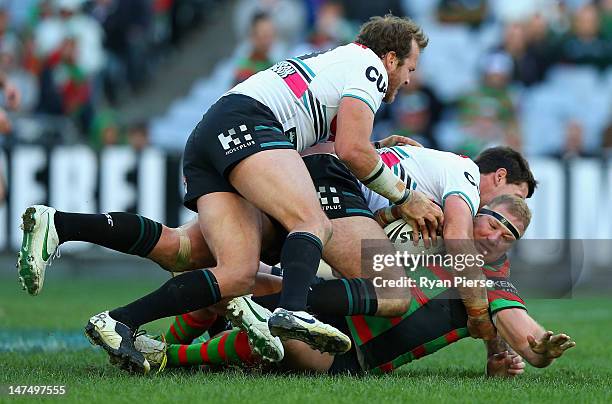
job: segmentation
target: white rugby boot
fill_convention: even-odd
[[[145,374],[150,371],[150,364],[143,354],[136,349],[134,345],[134,332],[126,325],[113,319],[107,310],[90,318],[85,328],[85,334],[91,343],[102,347],[109,355],[110,362],[124,370],[134,373],[140,373]]]
[[[274,362],[278,362],[282,360],[284,356],[284,348],[280,339],[272,335],[268,327],[268,320],[272,313],[267,309],[259,305],[253,301],[247,295],[229,300],[227,307],[226,317],[231,321],[232,325],[241,329],[247,333],[249,341],[254,351],[267,360]]]
[[[34,205],[27,208],[22,216],[22,223],[20,227],[23,231],[22,244],[19,252],[16,266],[18,270],[18,275],[23,288],[31,295],[38,295],[42,289],[44,281],[46,268],[56,253],[59,244],[59,240],[54,221],[55,209],[44,205]]]
[[[332,354],[340,354],[348,351],[351,347],[351,341],[349,337],[337,329],[316,319],[315,317],[308,313],[303,311],[291,311],[281,308],[277,308],[269,319],[268,324],[271,334],[279,337],[283,340],[295,339],[306,343],[314,349]]]

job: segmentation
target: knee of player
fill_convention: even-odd
[[[324,246],[328,242],[332,235],[333,231],[333,225],[329,218],[320,210],[309,215],[308,214],[304,214],[300,221],[293,226],[290,226],[289,230],[291,231],[295,230],[303,232],[307,232],[313,234],[319,238]]]
[[[243,270],[236,274],[237,275],[234,282],[234,287],[243,294],[253,293],[252,292],[255,286],[256,277],[257,269],[249,268],[252,270]]]

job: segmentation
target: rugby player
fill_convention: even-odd
[[[207,111],[188,139],[184,152],[185,206],[198,214],[199,228],[216,262],[212,267],[196,274],[192,282],[200,289],[200,305],[209,306],[221,300],[249,293],[253,285],[260,259],[262,225],[259,210],[279,222],[288,233],[279,256],[283,272],[283,296],[274,316],[270,317],[270,329],[274,335],[285,336],[315,332],[319,349],[340,352],[348,347],[348,337],[314,318],[304,311],[308,287],[315,275],[325,246],[332,234],[332,225],[320,208],[312,182],[298,152],[327,139],[337,142],[337,155],[364,184],[397,205],[402,217],[416,221],[421,228],[435,231],[443,219],[441,210],[421,193],[411,190],[386,167],[369,142],[374,116],[382,101],[392,102],[401,86],[407,85],[411,74],[416,68],[421,49],[426,47],[428,40],[420,27],[408,19],[388,15],[373,18],[362,26],[355,42],[326,52],[289,59],[254,75],[227,92]],[[20,260],[24,272],[37,272],[27,256]],[[142,239],[138,247],[146,250],[151,246]],[[38,286],[34,282],[30,288],[36,293]]]
[[[382,101],[392,102],[399,88],[409,82],[411,72],[415,70],[421,49],[427,45],[427,38],[416,24],[409,20],[391,16],[374,18],[362,26],[356,42],[327,52],[289,59],[253,76],[231,89],[211,107],[189,137],[185,148],[183,169],[186,189],[185,206],[198,213],[199,226],[216,261],[216,267],[204,270],[200,280],[203,306],[251,292],[259,265],[261,245],[261,222],[257,209],[279,222],[288,233],[281,252],[280,261],[285,273],[281,300],[269,322],[270,330],[275,336],[290,337],[296,334],[317,333],[310,341],[323,351],[340,352],[348,348],[348,338],[337,330],[320,322],[305,312],[307,289],[314,277],[325,245],[331,237],[332,225],[320,208],[312,183],[298,151],[330,138],[338,142],[338,154],[354,174],[372,189],[396,203],[402,215],[437,228],[442,215],[440,210],[421,194],[413,193],[384,165],[369,142],[374,115]],[[276,195],[282,189],[282,197]]]
[[[472,239],[472,218],[480,207],[497,195],[512,194],[524,199],[532,196],[537,184],[530,171],[527,161],[517,152],[507,147],[497,147],[486,150],[477,157],[476,164],[466,157],[447,152],[411,146],[396,146],[379,150],[383,162],[393,170],[404,182],[408,188],[419,190],[441,206],[446,219],[443,229],[446,250],[450,255],[474,256],[477,252]],[[486,315],[488,307],[486,296],[479,292],[486,292],[479,288],[459,286],[459,290],[474,322],[482,320],[481,331],[489,324],[489,333],[481,335],[485,338],[492,338],[495,332]],[[362,186],[362,192],[368,202],[369,209],[376,214],[377,219],[382,226],[401,218],[396,207],[387,207],[390,201]],[[461,275],[477,282],[485,280],[478,266],[460,267]],[[418,240],[419,230],[414,222],[408,222],[412,225],[414,242]],[[429,235],[423,232],[424,247],[429,247]],[[333,151],[333,143],[327,146]]]
[[[433,353],[469,335],[467,328],[467,313],[454,289],[438,286],[434,288],[414,288],[412,292],[417,298],[408,311],[398,318],[385,318],[366,316],[323,316],[326,320],[351,334],[354,348],[348,353],[334,357],[318,353],[298,341],[284,341],[285,357],[280,366],[290,370],[305,370],[334,373],[389,372],[411,361]],[[546,367],[576,344],[564,333],[553,335],[552,331],[546,331],[528,315],[523,301],[509,279],[509,263],[505,255],[516,239],[516,233],[520,238],[529,224],[531,215],[524,201],[516,196],[503,195],[496,198],[474,218],[474,239],[484,241],[491,252],[486,260],[501,257],[488,263],[481,269],[493,284],[488,290],[490,313],[503,340],[487,341],[487,373],[492,376],[510,376],[521,374],[524,368],[523,357],[534,367]],[[235,330],[226,335],[214,338],[207,342],[188,345],[180,344],[169,344],[144,337],[137,338],[136,345],[156,367],[167,360],[170,366],[233,364],[251,365],[258,361],[242,331]],[[416,280],[422,277],[445,279],[452,279],[452,270],[435,267],[420,267],[415,273],[407,271],[407,275]],[[252,302],[261,317],[269,316],[270,312]],[[270,302],[270,295],[253,300]],[[260,275],[257,282],[270,284],[269,278],[264,281]],[[262,290],[270,290],[270,285],[265,285]],[[277,289],[282,286],[276,281]]]

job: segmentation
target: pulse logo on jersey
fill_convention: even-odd
[[[374,66],[370,66],[365,70],[365,75],[368,80],[372,82],[376,82],[377,90],[381,93],[386,93],[387,89],[387,85],[384,81],[383,75],[379,73],[379,72]]]
[[[320,186],[318,189],[317,195],[320,201],[321,206],[324,211],[334,210],[338,210],[342,209],[338,191],[335,187],[330,187]]]
[[[236,129],[232,128],[228,130],[228,134],[221,133],[217,136],[222,146],[225,151],[225,155],[231,154],[239,150],[255,145],[255,141],[252,140],[252,135],[248,131],[246,125],[240,125],[239,128],[240,133],[237,133]]]

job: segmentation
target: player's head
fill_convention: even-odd
[[[501,146],[489,148],[480,153],[474,160],[478,167],[481,175],[480,180],[480,188],[481,206],[488,204],[491,200],[500,195],[509,194],[517,196],[524,199],[532,196],[537,185],[537,182],[534,177],[525,158],[518,152],[509,147]]]
[[[530,223],[531,219],[531,212],[525,201],[518,196],[505,194],[497,197],[492,200],[488,204],[481,208],[474,219],[474,225],[473,229],[475,246],[479,253],[484,254],[486,262],[492,262],[498,259],[508,251],[514,242],[522,237]]]
[[[383,101],[389,103],[393,101],[400,87],[409,84],[411,73],[416,69],[421,50],[427,46],[429,40],[419,25],[408,18],[402,18],[388,14],[383,17],[378,16],[372,17],[369,21],[362,25],[356,41],[368,47],[380,57],[388,74],[388,85]]]

